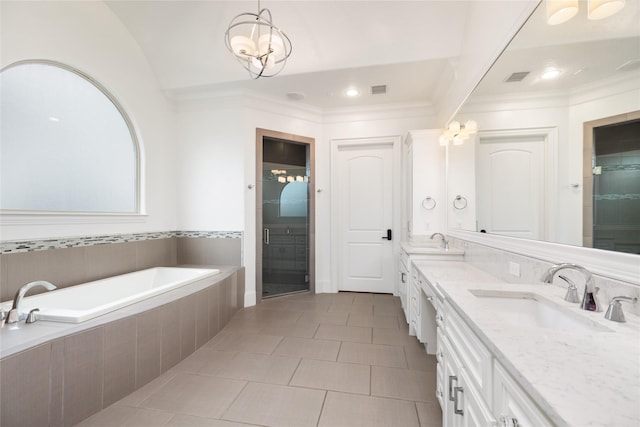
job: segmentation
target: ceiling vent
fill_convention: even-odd
[[[385,85],[376,85],[371,87],[371,94],[374,95],[382,94],[386,94],[387,90],[387,86]]]
[[[519,82],[523,80],[530,72],[515,72],[509,76],[509,77],[504,81],[508,83],[515,82]]]

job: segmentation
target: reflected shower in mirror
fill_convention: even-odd
[[[449,228],[490,233],[557,243],[640,254],[640,224],[630,218],[640,218],[639,184],[635,152],[640,133],[631,132],[623,144],[630,150],[603,160],[616,162],[616,180],[604,183],[593,175],[602,160],[593,149],[594,143],[607,145],[607,141],[595,142],[599,127],[638,122],[640,116],[640,0],[630,0],[618,14],[599,20],[587,19],[587,1],[580,1],[578,14],[567,22],[557,25],[547,24],[544,2],[540,4],[461,107],[454,119],[460,123],[473,118],[478,124],[479,132],[463,145],[448,145],[448,197],[450,201],[458,194],[466,194],[469,207],[463,211],[448,207]],[[602,185],[619,187],[602,194]],[[619,179],[624,174],[624,183]]]

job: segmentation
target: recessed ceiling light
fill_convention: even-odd
[[[360,91],[356,88],[349,88],[345,91],[345,95],[348,97],[355,97],[359,95],[360,95]]]
[[[548,68],[550,69],[547,69],[542,73],[541,78],[545,80],[549,80],[557,78],[561,73],[561,71],[557,69],[553,68]]]

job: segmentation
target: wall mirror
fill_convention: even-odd
[[[465,102],[454,119],[462,123],[471,119],[477,122],[479,132],[460,145],[448,145],[448,228],[630,253],[640,254],[640,84],[640,0],[627,0],[623,9],[614,15],[596,21],[587,17],[587,1],[580,1],[578,14],[563,24],[551,25],[547,22],[545,2],[541,2]],[[457,195],[463,195],[469,202],[466,210],[455,209],[451,203]]]
[[[66,65],[49,61],[22,61],[5,67],[0,73],[0,110],[2,117],[0,155],[0,207],[3,213],[128,213],[137,213],[139,209],[139,165],[138,144],[130,120],[112,95],[103,87],[88,76]]]

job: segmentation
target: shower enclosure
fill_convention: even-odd
[[[262,154],[260,164],[261,183],[258,196],[260,229],[261,241],[259,249],[261,265],[258,274],[262,299],[293,293],[309,291],[312,287],[311,230],[311,165],[311,144],[263,135],[258,147]]]

